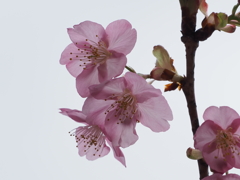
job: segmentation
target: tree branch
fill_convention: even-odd
[[[182,13],[182,26],[181,24],[182,30],[182,35],[183,35],[181,39],[185,46],[186,52],[186,78],[185,78],[183,83],[182,84],[182,89],[184,93],[187,103],[188,110],[191,122],[192,129],[193,135],[194,135],[199,125],[195,95],[194,84],[195,79],[194,79],[195,57],[195,53],[198,47],[199,43],[199,41],[195,39],[196,19],[196,15],[198,10],[199,2],[198,0],[180,0],[180,2]],[[207,176],[208,176],[208,166],[203,159],[199,160],[198,161],[198,165],[199,169],[200,179],[202,179]]]

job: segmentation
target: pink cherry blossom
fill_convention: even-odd
[[[97,113],[93,113],[88,117],[92,120],[91,124],[105,123],[105,129],[107,138],[116,146],[127,147],[135,143],[138,139],[135,128],[137,121],[148,127],[155,132],[162,132],[168,130],[170,126],[168,121],[173,119],[171,110],[167,102],[159,89],[156,89],[151,85],[146,82],[144,78],[134,73],[128,72],[122,77],[108,81],[99,85],[94,85],[89,87],[91,95],[95,98],[88,98],[86,101],[84,106],[94,108]],[[105,115],[105,120],[103,123],[100,119],[104,119],[98,117],[104,115]],[[101,107],[97,104],[101,102]]]
[[[130,53],[134,46],[136,41],[136,30],[132,28],[131,24],[126,20],[118,20],[111,23],[107,26],[106,30],[99,24],[89,21],[85,21],[77,25],[72,28],[68,28],[68,33],[73,43],[67,46],[62,53],[60,61],[61,64],[66,66],[71,75],[76,76],[76,84],[78,92],[82,97],[87,97],[89,94],[88,87],[94,84],[98,84],[118,76],[122,73],[127,61],[126,55]]]
[[[240,176],[236,174],[228,174],[224,176],[222,174],[216,173],[212,175],[204,178],[201,180],[240,180]]]
[[[84,156],[86,155],[87,160],[94,160],[103,157],[109,153],[110,149],[106,144],[107,141],[108,145],[112,148],[114,153],[114,157],[119,161],[126,167],[124,155],[118,146],[113,146],[111,142],[107,139],[104,133],[104,130],[99,126],[90,124],[86,121],[87,115],[91,112],[86,110],[85,114],[81,111],[68,109],[66,108],[60,108],[61,112],[60,113],[69,117],[75,121],[81,123],[85,124],[85,126],[81,126],[75,129],[73,129],[70,133],[71,136],[75,136],[76,142],[77,142],[78,152],[80,156]]]
[[[230,169],[234,167],[236,168],[240,168],[240,117],[237,112],[229,107],[224,106],[220,107],[211,106],[205,110],[203,117],[205,121],[198,129],[194,137],[195,143],[195,148],[200,150],[206,162],[214,172],[224,173]]]

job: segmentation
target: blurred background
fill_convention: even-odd
[[[179,1],[147,0],[130,1],[126,0],[93,0],[89,1],[77,0],[60,1],[52,0],[31,1],[27,0],[2,1],[0,9],[0,22],[1,26],[0,41],[0,56],[1,60],[0,73],[0,81],[1,85],[0,92],[1,111],[0,140],[1,144],[0,157],[0,179],[5,180],[37,180],[102,179],[106,180],[139,179],[143,180],[176,179],[199,179],[198,170],[196,161],[188,159],[185,154],[187,147],[193,147],[193,140],[187,108],[183,93],[177,90],[172,92],[163,93],[171,106],[174,116],[170,130],[164,133],[155,133],[140,124],[137,125],[137,132],[140,139],[132,146],[123,150],[127,164],[127,169],[114,159],[112,152],[104,157],[92,162],[78,155],[75,140],[67,132],[81,125],[58,113],[60,108],[69,108],[81,110],[84,100],[78,94],[75,88],[75,80],[59,62],[60,56],[65,47],[71,42],[66,31],[67,28],[86,20],[97,22],[105,27],[110,23],[118,19],[127,19],[137,31],[138,35],[136,46],[128,56],[128,65],[134,68],[139,73],[149,73],[155,64],[155,58],[152,54],[153,46],[159,44],[164,46],[174,60],[174,64],[179,74],[185,75],[185,49],[180,39],[181,12]],[[205,109],[210,106],[230,106],[240,113],[239,76],[240,61],[239,50],[240,30],[238,29],[232,34],[217,31],[206,41],[200,43],[196,55],[196,96],[200,123],[203,122],[202,115]],[[230,14],[233,6],[238,0],[208,0],[209,12],[223,12]],[[153,85],[163,91],[164,87],[168,82],[154,82]],[[199,11],[197,26],[201,28],[201,22],[204,17]],[[240,173],[239,169],[233,169],[230,173]]]

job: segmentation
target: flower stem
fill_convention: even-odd
[[[125,68],[129,71],[135,73],[136,73],[134,69],[126,65]]]

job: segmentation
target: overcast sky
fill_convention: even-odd
[[[183,93],[178,91],[163,93],[172,109],[174,116],[170,130],[164,133],[155,133],[140,124],[137,125],[139,140],[132,146],[123,150],[126,159],[127,169],[114,158],[111,151],[106,157],[93,161],[88,161],[84,156],[79,158],[74,138],[69,136],[67,132],[81,125],[58,113],[60,108],[69,108],[81,110],[84,100],[78,94],[75,88],[75,80],[59,62],[60,55],[65,48],[71,42],[65,29],[86,20],[97,22],[105,27],[113,21],[120,19],[127,19],[137,31],[137,42],[135,48],[128,56],[128,65],[134,67],[138,73],[149,73],[154,66],[156,60],[152,54],[152,47],[159,44],[164,46],[175,61],[175,67],[181,75],[185,74],[185,50],[180,38],[181,11],[178,0],[140,0],[136,1],[126,0],[93,0],[89,1],[77,0],[69,0],[65,1],[49,0],[34,1],[26,0],[13,0],[1,2],[0,19],[1,26],[0,41],[0,55],[1,59],[0,74],[1,117],[0,136],[1,147],[0,154],[0,179],[7,180],[39,180],[102,179],[107,180],[138,179],[142,180],[198,179],[197,162],[189,159],[185,156],[186,149],[193,146],[192,134]],[[239,48],[240,32],[238,28],[234,34],[230,34],[216,31],[209,40],[200,43],[196,56],[196,94],[199,117],[202,124],[202,115],[205,109],[210,106],[230,106],[240,113],[239,78],[239,69],[240,65]],[[209,11],[230,13],[237,0],[209,0]],[[167,82],[154,82],[154,86],[162,90]],[[198,28],[204,15],[198,13]],[[240,174],[240,170],[234,169],[229,172]]]

